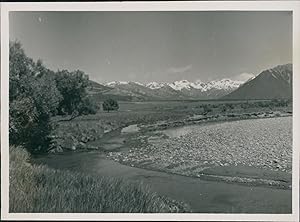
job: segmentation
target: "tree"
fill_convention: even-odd
[[[50,117],[56,114],[57,107],[61,99],[61,95],[56,87],[56,83],[52,72],[44,67],[41,60],[36,64],[31,58],[27,57],[19,42],[10,42],[9,67],[9,82],[10,86],[9,91],[10,95],[9,96],[10,105],[9,112],[10,121],[9,123],[10,143],[17,145],[24,145],[29,151],[46,150],[50,141],[48,137],[52,129],[52,126],[50,122]]]
[[[67,70],[58,71],[55,75],[56,83],[59,90],[63,98],[60,103],[58,107],[58,115],[69,115],[71,116],[69,120],[71,120],[81,115],[94,114],[96,113],[98,108],[93,100],[87,95],[86,89],[89,84],[89,80],[88,76],[83,72],[79,70],[71,72]]]
[[[93,100],[87,95],[86,88],[89,83],[88,76],[81,71],[70,72],[66,70],[54,72],[46,68],[41,60],[34,62],[31,58],[27,57],[19,42],[10,42],[9,67],[9,107],[9,136],[10,144],[15,145],[22,145],[27,148],[30,152],[42,151],[47,151],[51,142],[50,136],[55,126],[51,121],[51,117],[58,114],[70,114],[72,118],[85,114],[96,113],[98,108]]]
[[[98,109],[100,108],[98,107],[96,102],[94,101],[92,97],[86,96],[81,102],[78,107],[78,111],[80,115],[96,114]]]
[[[103,104],[103,110],[109,112],[109,111],[118,110],[119,108],[118,102],[116,100],[110,99],[108,99],[104,101]]]

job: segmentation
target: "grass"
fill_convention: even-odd
[[[165,213],[188,212],[190,211],[188,206],[168,198],[160,196],[152,191],[141,183],[132,183],[119,179],[98,177],[67,171],[54,170],[42,165],[31,165],[29,162],[30,156],[25,149],[18,147],[10,147],[10,178],[9,206],[10,212],[19,213],[107,213]]]
[[[71,121],[56,122],[62,118],[58,116],[53,118],[53,122],[57,123],[57,127],[53,133],[56,138],[52,141],[54,142],[52,147],[55,148],[59,146],[65,149],[71,149],[72,145],[75,145],[76,149],[84,149],[86,148],[85,144],[81,145],[78,143],[82,142],[85,143],[91,141],[97,140],[101,138],[105,132],[130,125],[131,124],[152,124],[161,121],[176,121],[185,119],[193,116],[206,114],[211,115],[236,115],[235,119],[248,117],[244,115],[239,117],[238,115],[252,112],[289,111],[293,110],[290,103],[288,106],[282,106],[278,101],[277,103],[270,101],[250,101],[249,103],[238,101],[208,101],[210,102],[197,101],[181,102],[169,101],[163,102],[142,102],[138,103],[130,102],[120,102],[120,111],[107,113],[107,112],[100,111],[94,115],[81,116]]]

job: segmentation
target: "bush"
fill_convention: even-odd
[[[225,105],[224,104],[221,108],[222,113],[223,112],[226,112],[227,110],[227,106]]]
[[[240,107],[241,105],[241,108],[246,109],[250,108],[252,106],[247,102],[245,103],[241,103]]]
[[[212,110],[210,106],[211,105],[205,104],[201,107],[203,107],[203,112],[206,113],[212,112]]]
[[[270,102],[272,106],[279,107],[284,107],[288,106],[288,100],[286,99],[274,99]]]
[[[234,105],[230,103],[227,103],[226,106],[226,108],[228,108],[232,110],[233,108],[234,110]]]
[[[78,106],[78,112],[83,115],[94,114],[96,114],[99,108],[97,105],[97,103],[90,97],[87,97],[83,98],[81,102]]]
[[[110,99],[108,99],[104,101],[103,104],[103,110],[108,112],[111,111],[118,110],[119,108],[118,102],[116,100]]]

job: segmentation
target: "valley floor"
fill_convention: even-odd
[[[83,171],[87,173],[97,171],[101,174],[114,175],[119,170],[105,168],[101,169],[103,161],[113,161],[129,166],[127,173],[139,168],[159,173],[168,173],[186,176],[196,179],[192,184],[196,184],[200,181],[210,181],[216,183],[222,183],[220,196],[225,195],[224,183],[246,185],[251,191],[255,187],[274,190],[273,200],[259,200],[258,196],[246,196],[252,204],[265,203],[258,212],[279,212],[286,213],[290,212],[291,202],[292,119],[291,106],[260,106],[248,104],[246,108],[240,103],[229,105],[222,103],[209,104],[208,109],[205,104],[198,102],[176,103],[132,103],[120,104],[121,111],[109,113],[101,112],[95,115],[85,116],[69,121],[61,121],[54,137],[57,141],[56,148],[50,152],[62,152],[61,158],[57,158],[49,163],[51,156],[39,158],[38,162],[47,164],[51,167]],[[79,166],[62,164],[58,163],[71,157],[70,150],[81,155],[82,151],[93,151],[89,158],[101,153],[101,161],[91,162],[97,165],[87,167],[89,160],[84,163],[78,159],[73,161],[84,164]],[[217,209],[211,205],[206,207],[201,197],[189,201],[186,197],[182,198],[165,191],[163,193],[171,197],[180,199],[188,203],[201,202],[203,209],[195,208],[197,212],[212,212]],[[249,206],[242,206],[246,199],[241,199],[237,208],[230,210],[234,212],[248,212],[257,212],[257,208],[251,210]],[[148,171],[144,171],[130,179],[148,178]],[[218,205],[217,212],[230,212],[225,203],[223,207]],[[216,191],[202,187],[205,195],[211,196]],[[163,179],[160,183],[164,191],[170,185]],[[181,186],[175,179],[173,186]],[[276,205],[270,207],[270,201]],[[159,182],[162,175],[157,175]],[[125,177],[117,173],[117,177]],[[177,187],[173,192],[178,192]],[[243,195],[244,191],[237,195]],[[254,192],[253,195],[261,195]],[[284,203],[278,203],[284,199]],[[225,199],[231,199],[232,196]]]

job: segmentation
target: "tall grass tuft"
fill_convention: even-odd
[[[10,147],[10,181],[9,204],[10,212],[54,213],[103,213],[107,212],[116,213],[162,213],[189,212],[189,207],[182,203],[170,199],[166,197],[162,197],[157,194],[152,192],[149,188],[140,183],[130,183],[125,180],[102,177],[98,177],[67,171],[54,170],[42,165],[31,165],[28,161],[30,157],[26,150],[19,147]]]

